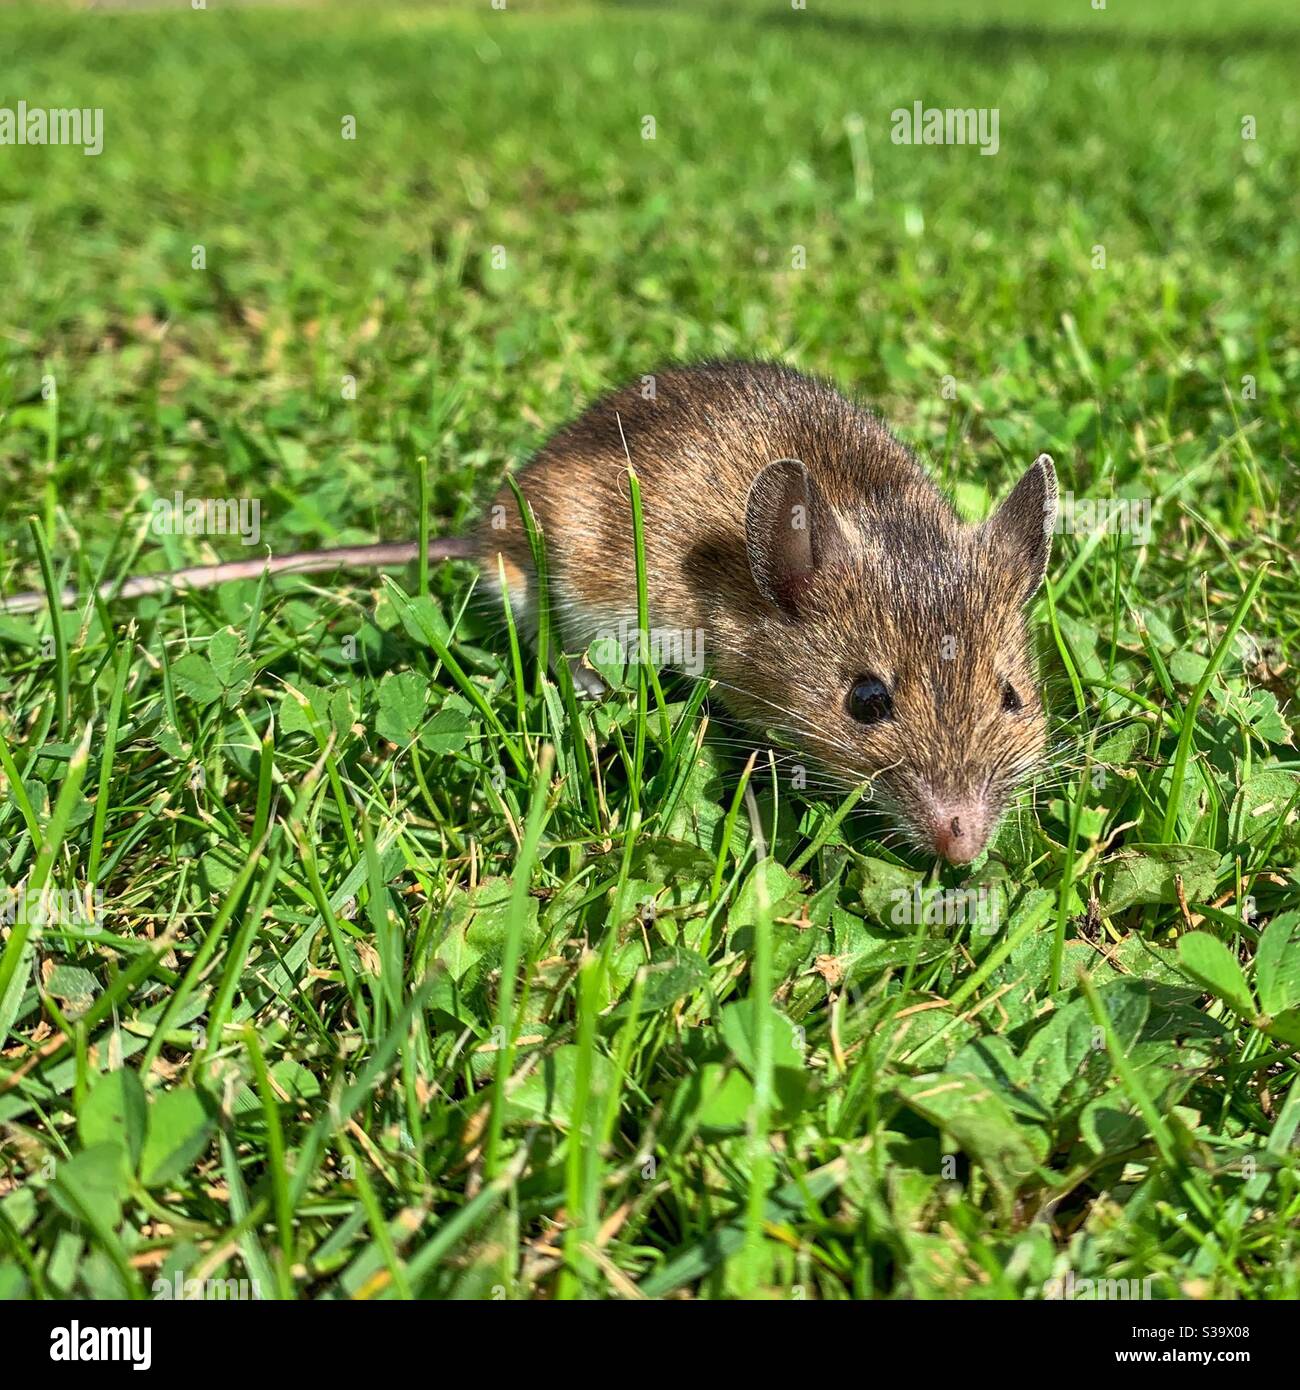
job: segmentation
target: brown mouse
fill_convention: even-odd
[[[516,477],[545,540],[553,627],[566,654],[581,654],[598,635],[637,633],[637,594],[628,465],[636,471],[642,496],[650,642],[668,649],[697,650],[728,711],[762,738],[772,733],[845,788],[865,779],[918,845],[956,864],[969,862],[984,849],[1013,792],[1044,751],[1046,724],[1024,612],[1046,573],[1056,510],[1056,473],[1047,454],[1037,458],[996,513],[981,525],[964,524],[912,455],[875,416],[822,382],[773,363],[720,362],[670,369],[611,393],[555,434]],[[432,544],[432,557],[474,559],[492,591],[503,566],[512,610],[525,632],[536,629],[536,598],[531,549],[514,494],[505,487],[471,536]],[[410,563],[418,546],[397,543],[318,551],[133,578],[106,595],[132,596],[281,572]],[[44,595],[21,595],[3,605],[10,612],[39,607]]]

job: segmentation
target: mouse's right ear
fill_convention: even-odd
[[[805,589],[828,553],[837,528],[805,466],[799,460],[783,459],[765,466],[753,481],[747,496],[745,526],[747,556],[753,581],[761,594],[788,615],[797,616]]]
[[[1021,601],[1027,604],[1041,585],[1048,566],[1058,510],[1058,487],[1052,458],[1044,453],[1035,460],[997,511],[982,526],[1011,567],[1014,579],[1021,592]]]

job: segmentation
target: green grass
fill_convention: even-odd
[[[1038,610],[1056,730],[1053,764],[968,880],[992,923],[897,909],[963,877],[890,852],[863,808],[807,800],[720,735],[704,690],[634,667],[602,705],[579,704],[472,594],[466,569],[290,581],[0,621],[0,880],[58,890],[56,921],[9,925],[0,956],[0,1295],[149,1296],[155,1278],[252,1279],[266,1297],[1042,1297],[1052,1278],[1152,1278],[1155,1297],[1300,1295],[1298,760],[1292,712],[1300,600],[1296,410],[1300,27],[1281,0],[1219,5],[958,3],[547,6],[510,7],[103,14],[0,13],[7,103],[104,107],[105,151],[0,147],[0,585],[7,592],[247,553],[233,537],[157,536],[146,528],[155,497],[253,497],[275,549],[459,530],[515,463],[596,391],[675,357],[766,354],[826,374],[875,402],[976,516],[1044,449],[1077,499],[1150,499],[1153,537],[1061,535]],[[1000,151],[892,145],[889,112],[913,103],[1000,109]]]

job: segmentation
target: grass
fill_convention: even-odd
[[[704,689],[634,665],[592,706],[471,599],[464,567],[244,584],[209,593],[0,618],[0,876],[50,915],[12,911],[0,955],[0,1296],[150,1296],[155,1279],[254,1279],[264,1297],[1044,1297],[1054,1279],[1151,1279],[1156,1298],[1298,1296],[1300,853],[1293,680],[1298,618],[1296,265],[1300,30],[1281,0],[1219,5],[777,4],[538,5],[102,14],[0,12],[10,102],[104,107],[105,150],[0,149],[0,584],[7,593],[247,553],[233,536],[156,535],[147,525],[156,498],[256,498],[263,540],[278,549],[459,530],[515,463],[596,391],[676,356],[769,355],[830,375],[878,404],[973,516],[1046,449],[1073,499],[1150,501],[1150,542],[1075,527],[1059,537],[1039,621],[1056,729],[1054,762],[968,878],[889,851],[863,808],[806,799],[720,737]],[[914,102],[1000,109],[1000,152],[892,144],[889,112]]]

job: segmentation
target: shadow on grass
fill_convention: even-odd
[[[608,9],[669,11],[700,18],[709,17],[738,24],[763,24],[788,30],[807,25],[824,32],[880,42],[939,41],[949,49],[978,52],[990,49],[1026,49],[1070,48],[1115,51],[1181,52],[1216,57],[1243,52],[1300,49],[1300,28],[1270,28],[1253,24],[1216,33],[1208,30],[1162,32],[1107,25],[1103,19],[1092,25],[1044,26],[1006,22],[970,23],[920,22],[853,14],[783,8],[746,11],[665,0],[603,0]]]

